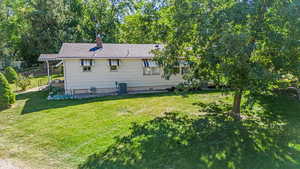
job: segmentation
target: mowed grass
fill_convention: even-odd
[[[239,121],[230,118],[226,112],[231,110],[224,104],[198,104],[207,109],[200,110],[208,113],[192,116],[173,113],[169,113],[142,124],[134,125],[131,133],[127,136],[118,138],[116,142],[103,153],[94,154],[88,158],[85,162],[80,165],[80,169],[163,169],[167,168],[178,169],[300,169],[300,127],[299,123],[300,119],[300,102],[293,98],[281,95],[272,95],[268,96],[258,96],[253,110],[243,111],[243,119]]]
[[[290,97],[278,95],[257,97],[257,102],[254,107],[253,114],[240,122],[229,121],[218,118],[212,119],[210,124],[206,119],[201,119],[207,115],[200,111],[199,102],[208,103],[219,101],[231,103],[231,96],[216,92],[205,92],[150,94],[106,97],[93,99],[60,101],[46,101],[47,92],[35,92],[18,95],[16,104],[11,108],[0,112],[0,158],[12,158],[20,160],[33,168],[77,168],[80,163],[82,167],[91,168],[104,166],[106,168],[145,168],[150,169],[155,168],[162,169],[166,168],[183,169],[201,168],[220,169],[226,168],[233,169],[296,169],[300,168],[300,102]],[[164,117],[164,112],[177,112],[194,120],[169,117]],[[129,128],[133,123],[138,123],[133,130]],[[262,120],[256,121],[260,116]]]
[[[190,115],[199,114],[199,107],[194,103],[203,102],[207,103],[219,100],[228,100],[227,97],[218,92],[205,92],[178,94],[172,93],[123,96],[106,97],[94,99],[61,101],[46,101],[47,93],[43,92],[34,92],[17,96],[17,102],[12,108],[0,112],[0,128],[1,132],[0,141],[0,155],[22,160],[37,168],[75,168],[80,164],[86,160],[89,155],[105,151],[111,145],[115,142],[115,138],[130,134],[129,128],[132,122],[143,123],[161,115],[165,112],[179,112]]]

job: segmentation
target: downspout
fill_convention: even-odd
[[[64,81],[65,95],[67,92],[67,79],[66,66],[65,61],[63,58],[63,62],[64,74]]]

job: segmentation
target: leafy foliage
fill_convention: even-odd
[[[168,21],[166,19],[168,11],[170,6],[169,1],[163,0],[156,0],[154,1],[138,1],[135,3],[134,14],[125,16],[124,23],[120,25],[120,29],[119,40],[120,42],[131,43],[159,43],[163,42],[167,39],[168,33],[172,28],[168,25]]]
[[[21,91],[25,91],[31,84],[31,82],[30,78],[29,78],[25,76],[19,75],[19,76],[16,82],[16,85],[21,88]]]
[[[213,114],[228,113],[230,110],[230,105],[221,101],[217,102],[214,102],[206,104],[201,102],[195,104],[201,107],[200,111],[208,113]]]
[[[290,73],[298,76],[300,68],[300,40],[300,33],[299,35],[300,22],[298,18],[300,17],[300,4],[298,0],[290,1],[272,0],[274,1],[238,1],[234,0],[224,1],[215,0],[209,1],[175,1],[174,6],[171,12],[170,22],[176,29],[170,33],[165,49],[161,51],[153,51],[157,56],[157,60],[164,68],[165,77],[168,77],[174,74],[174,68],[180,64],[178,55],[192,63],[190,75],[186,78],[204,80],[212,80],[219,86],[228,86],[235,91],[234,96],[233,112],[239,114],[242,95],[247,92],[252,96],[259,93],[267,91],[285,74]]]
[[[29,0],[31,1],[17,0],[13,1],[7,0],[3,0],[0,4],[0,17],[1,21],[0,26],[0,34],[2,38],[0,40],[0,47],[4,49],[0,51],[0,60],[7,58],[12,59],[20,59],[26,61],[27,65],[31,66],[37,62],[37,57],[42,53],[53,53],[58,52],[63,42],[95,42],[95,33],[102,33],[104,42],[117,42],[118,29],[122,16],[128,11],[127,8],[129,6],[128,1],[110,0],[98,0],[94,1],[76,0],[72,1],[58,0]]]
[[[14,68],[10,66],[9,66],[5,68],[5,76],[8,82],[12,84],[13,83],[15,83],[18,78],[18,75]]]
[[[11,104],[15,103],[15,95],[12,91],[7,80],[3,74],[1,72],[0,75],[0,109],[4,109],[9,107]]]

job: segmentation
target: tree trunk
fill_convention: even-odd
[[[233,105],[232,110],[232,114],[235,119],[239,119],[241,118],[240,113],[241,102],[242,96],[242,92],[243,91],[239,90],[235,92]]]

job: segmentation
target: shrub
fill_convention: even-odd
[[[29,78],[25,76],[20,75],[17,80],[16,83],[17,86],[21,88],[22,91],[25,91],[31,84],[31,82]]]
[[[218,102],[204,103],[200,102],[198,103],[194,103],[194,105],[196,105],[200,107],[200,111],[208,113],[217,114],[219,113],[230,112],[231,108],[231,105],[228,104],[224,102],[220,101]]]
[[[63,94],[64,90],[63,88],[58,87],[50,86],[50,94],[48,95],[52,96],[59,95]]]
[[[181,91],[198,91],[203,89],[201,88],[205,88],[205,84],[207,83],[197,80],[190,80],[179,84],[176,86],[176,90]]]
[[[15,95],[12,91],[7,80],[3,74],[1,72],[0,75],[0,109],[4,109],[9,107],[9,106],[15,102]]]
[[[18,75],[16,71],[10,66],[9,66],[5,68],[5,76],[8,82],[12,84],[13,83],[15,83],[18,78]]]
[[[290,87],[286,88],[275,88],[274,91],[275,94],[288,96],[293,97],[297,97],[298,95],[298,89],[294,87]]]

